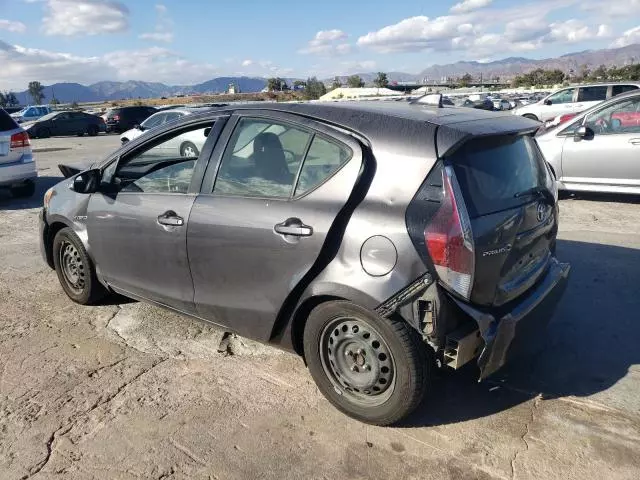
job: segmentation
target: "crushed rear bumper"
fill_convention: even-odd
[[[569,264],[559,262],[554,258],[544,278],[533,288],[519,299],[518,303],[510,307],[509,311],[498,315],[480,310],[466,303],[452,297],[455,302],[461,309],[475,320],[485,344],[484,348],[478,359],[478,363],[481,372],[480,379],[484,379],[498,370],[507,362],[508,358],[525,348],[533,336],[544,330],[553,314],[555,309],[567,286],[570,270]]]

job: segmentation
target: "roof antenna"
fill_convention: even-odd
[[[411,101],[410,104],[419,104],[435,106],[439,108],[443,108],[442,98],[444,97],[439,92],[435,94],[426,94]]]

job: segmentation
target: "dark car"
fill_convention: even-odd
[[[90,136],[96,136],[100,132],[105,130],[104,121],[100,117],[83,112],[71,111],[51,112],[32,123],[23,124],[28,131],[30,137],[35,138],[47,138],[53,136],[75,135],[82,136],[86,133]]]
[[[556,184],[532,137],[540,124],[524,118],[463,108],[393,102],[349,102],[341,103],[237,105],[187,117],[144,134],[94,165],[60,167],[70,177],[46,192],[40,220],[42,254],[71,300],[83,304],[97,303],[108,291],[161,305],[302,355],[321,392],[338,408],[356,419],[382,426],[396,422],[417,407],[432,384],[436,364],[456,369],[476,358],[483,379],[500,368],[521,342],[528,343],[533,333],[542,332],[567,284],[569,266],[555,259],[558,212]],[[185,136],[206,138],[197,156],[182,155],[173,147]]]
[[[137,125],[141,124],[147,117],[157,112],[156,108],[145,106],[131,106],[129,107],[123,107],[115,108],[109,111],[106,116],[106,129],[107,133],[113,132],[117,133],[121,133],[130,129]]]

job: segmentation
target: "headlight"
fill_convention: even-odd
[[[46,209],[48,209],[51,198],[55,195],[55,192],[53,187],[49,188],[44,195],[43,204]]]

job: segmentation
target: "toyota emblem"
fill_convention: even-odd
[[[544,218],[546,209],[544,204],[542,203],[538,203],[537,208],[537,220],[541,223]]]

